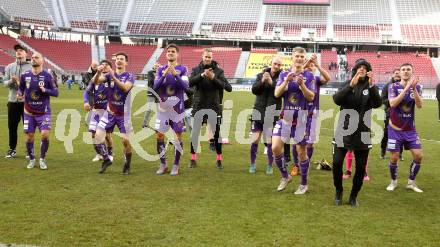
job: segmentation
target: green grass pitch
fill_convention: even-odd
[[[248,174],[249,156],[249,145],[239,144],[235,141],[236,117],[241,110],[252,106],[255,97],[250,92],[235,92],[225,94],[225,100],[233,100],[230,144],[223,147],[225,169],[219,172],[215,167],[215,155],[209,151],[207,143],[202,143],[202,152],[199,156],[199,167],[192,170],[187,167],[189,153],[188,132],[185,137],[181,174],[176,177],[154,175],[159,163],[144,160],[135,154],[132,163],[132,175],[122,176],[122,146],[119,138],[115,136],[115,161],[105,175],[98,174],[100,164],[90,162],[95,154],[92,146],[84,143],[82,137],[86,127],[82,118],[78,137],[73,142],[73,154],[66,153],[63,143],[55,138],[53,130],[47,160],[49,169],[43,172],[37,168],[27,171],[24,156],[24,135],[19,131],[18,157],[9,161],[0,156],[0,243],[12,243],[45,246],[439,246],[440,196],[439,187],[440,131],[437,113],[437,102],[425,100],[423,109],[416,111],[416,125],[423,144],[424,156],[421,170],[417,178],[418,185],[426,192],[420,194],[404,189],[411,158],[408,152],[404,153],[405,162],[399,162],[399,187],[391,193],[384,190],[389,182],[388,161],[379,159],[379,144],[373,147],[369,161],[369,173],[371,181],[365,183],[359,196],[360,207],[355,209],[345,205],[341,207],[333,206],[334,191],[331,172],[317,170],[312,166],[309,181],[309,192],[304,196],[295,196],[292,192],[300,182],[297,176],[284,193],[276,192],[280,174],[275,167],[275,175],[267,176],[264,172],[266,160],[261,143],[257,160],[257,173],[253,175]],[[53,119],[51,126],[55,127],[56,114],[65,108],[78,110],[84,116],[82,109],[82,92],[76,89],[71,91],[62,89],[59,98],[52,98]],[[324,158],[331,162],[331,142],[334,119],[327,119],[322,124],[320,142],[316,145],[313,161]],[[6,153],[8,141],[6,101],[7,89],[0,88],[0,123],[3,129],[0,133],[0,151]],[[156,146],[154,137],[150,137],[140,143],[151,154],[155,153]],[[329,96],[322,96],[321,107],[324,111],[336,107]],[[145,94],[135,98],[134,111],[145,102]],[[139,131],[142,119],[140,115],[133,120],[135,131]],[[345,202],[348,198],[351,181],[345,181]],[[168,162],[172,161],[173,149],[168,149]],[[37,137],[35,148],[38,157],[40,144]],[[246,121],[247,128],[244,134],[248,134],[251,125]]]

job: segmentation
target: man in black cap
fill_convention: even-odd
[[[4,85],[9,88],[8,103],[8,118],[9,140],[9,149],[6,154],[5,158],[10,159],[16,156],[17,137],[17,133],[18,125],[23,116],[24,103],[22,99],[17,99],[17,90],[18,88],[20,75],[26,71],[30,70],[32,67],[30,62],[26,60],[27,54],[27,49],[19,44],[17,44],[13,47],[16,54],[16,61],[8,65],[5,69]]]

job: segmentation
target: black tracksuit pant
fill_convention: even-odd
[[[359,191],[360,191],[363,184],[363,180],[366,172],[366,167],[368,158],[369,150],[354,150],[355,162],[355,166],[356,170],[353,179],[353,183],[352,190],[350,196],[353,197],[357,197]],[[343,165],[346,153],[347,153],[348,149],[334,146],[333,155],[333,178],[334,184],[336,191],[343,191],[342,181],[343,179]]]
[[[23,102],[8,102],[7,106],[8,108],[8,118],[9,140],[9,148],[13,150],[15,150],[16,149],[18,136],[17,135],[18,126],[20,122],[23,118],[24,104]]]

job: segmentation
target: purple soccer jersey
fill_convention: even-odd
[[[124,92],[117,86],[111,78],[110,74],[105,75],[108,88],[108,108],[111,114],[117,116],[124,116],[125,112],[126,114],[130,108],[130,100],[129,95],[130,91]],[[132,73],[126,72],[119,74],[115,72],[114,76],[124,84],[129,83],[134,84],[134,77]]]
[[[291,137],[294,138],[294,142],[301,145],[304,145],[309,137],[310,128],[310,124],[308,124],[308,104],[309,104],[296,81],[293,80],[288,83],[287,90],[282,95],[283,99],[282,120],[278,120],[273,130],[273,135],[282,137],[284,142],[287,143]],[[305,78],[305,84],[308,89],[312,91],[316,90],[314,85],[315,79],[314,75],[310,71],[305,71],[300,74]],[[291,71],[285,71],[280,74],[277,86],[281,85],[289,73]]]
[[[95,109],[107,109],[108,103],[108,98],[109,92],[108,86],[110,86],[106,83],[102,83],[97,85],[92,84],[91,82],[84,94],[84,102],[88,102],[88,92],[92,93],[93,97],[93,103],[92,108]]]
[[[174,67],[178,75],[174,76],[170,73],[164,75],[165,70],[169,67],[165,65],[158,68],[153,88],[158,94],[160,98],[159,107],[159,111],[170,111],[173,109],[177,114],[181,114],[185,111],[184,104],[184,100],[185,90],[189,87],[188,83],[187,68],[182,65],[178,65]]]
[[[17,94],[24,95],[25,99],[24,106],[26,113],[32,115],[46,115],[51,113],[50,104],[50,96],[58,97],[58,89],[53,78],[50,73],[44,70],[35,76],[30,69],[21,75],[19,89]],[[44,86],[45,92],[44,92],[39,88]]]
[[[415,106],[414,91],[412,86],[406,93],[403,99],[398,106],[390,108],[390,123],[394,126],[401,130],[406,131],[415,130],[415,121],[414,123],[415,115]],[[389,100],[390,100],[396,97],[404,90],[404,86],[400,82],[396,82],[389,86],[389,92],[388,96]],[[421,89],[420,85],[416,85],[416,89],[419,94],[421,94]]]
[[[301,90],[299,86],[296,82],[294,77],[295,80],[289,81],[286,91],[282,95],[283,101],[283,105],[282,110],[283,118],[288,121],[293,120],[291,121],[295,122],[299,115],[301,110],[308,110],[307,106],[309,102],[306,99]],[[300,74],[305,78],[305,84],[308,89],[315,92],[313,82],[315,77],[310,71],[304,71]],[[277,86],[281,85],[285,79],[291,71],[289,70],[281,73],[277,82]]]
[[[310,90],[315,94],[314,98],[312,102],[308,102],[308,107],[309,115],[315,114],[315,112],[319,110],[320,97],[319,96],[321,84],[321,78],[318,76],[314,76],[314,79],[312,80]]]

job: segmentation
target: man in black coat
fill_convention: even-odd
[[[275,89],[281,70],[283,60],[278,55],[272,58],[271,67],[264,69],[262,73],[257,74],[256,80],[252,87],[252,92],[256,97],[253,109],[252,124],[251,130],[253,134],[252,139],[253,141],[250,150],[250,160],[249,173],[256,173],[256,162],[255,164],[258,148],[258,144],[260,141],[262,132],[265,142],[267,145],[267,155],[268,161],[266,169],[266,174],[268,175],[273,174],[273,170],[272,166],[273,162],[273,157],[271,140],[274,123],[278,120],[279,116],[274,112],[281,109],[282,98],[276,98],[274,94]],[[267,112],[265,111],[272,109],[272,112]]]
[[[371,141],[371,109],[381,107],[382,101],[378,89],[374,81],[372,69],[370,63],[363,59],[359,59],[353,68],[351,81],[346,82],[333,96],[334,102],[340,106],[341,113],[339,117],[334,139],[333,156],[333,178],[336,191],[335,200],[335,205],[342,205],[342,195],[343,191],[342,180],[343,173],[342,168],[346,153],[350,150],[354,151],[356,163],[356,169],[353,181],[353,185],[349,200],[349,204],[354,207],[358,206],[357,196],[362,186],[369,152],[372,146]]]
[[[390,85],[391,85],[396,82],[401,80],[400,75],[400,69],[395,69],[393,72],[393,76],[390,81],[386,84],[382,90],[381,94],[382,102],[384,106],[385,116],[386,116],[384,122],[384,132],[383,137],[381,141],[381,153],[380,158],[383,159],[385,158],[387,144],[388,138],[388,126],[390,115],[390,106],[388,98],[388,93]],[[399,159],[400,158],[403,162],[403,155],[402,157],[403,148],[403,146],[400,151]]]
[[[208,115],[202,113],[209,112],[214,112],[216,116],[216,121],[208,117],[207,119],[211,126],[215,126],[214,142],[217,155],[216,163],[217,169],[222,169],[222,144],[220,138],[220,128],[222,116],[222,108],[223,90],[230,92],[232,91],[232,87],[224,76],[224,71],[219,67],[217,62],[213,60],[213,54],[211,48],[205,48],[202,55],[202,60],[200,64],[192,69],[191,77],[189,79],[189,87],[194,87],[194,101],[192,113],[194,118],[193,127],[195,131],[192,131],[191,136],[191,154],[192,154],[189,167],[193,169],[196,165],[196,155],[195,151],[200,130],[200,127]]]

